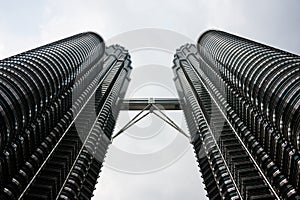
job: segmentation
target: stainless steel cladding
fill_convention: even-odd
[[[107,150],[118,114],[121,106],[119,99],[123,97],[127,88],[131,69],[130,64],[130,56],[124,48],[118,45],[106,47],[101,37],[95,33],[87,32],[70,37],[17,55],[0,61],[0,121],[1,127],[0,184],[0,199],[90,199]]]
[[[300,114],[300,60],[299,56],[220,31],[212,30],[201,35],[196,46],[188,44],[178,49],[175,55],[173,68],[178,92],[184,104],[184,110],[192,137],[192,142],[194,146],[210,199],[220,199],[230,192],[233,194],[228,199],[299,199],[299,190],[300,158],[299,154]],[[219,159],[219,163],[225,163],[221,168],[228,179],[233,188],[221,189],[224,185],[219,179],[220,174],[217,165],[213,163],[213,159]],[[220,189],[219,196],[215,195],[216,187]],[[205,141],[212,140],[209,144]]]

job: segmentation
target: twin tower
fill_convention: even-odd
[[[70,37],[5,59],[0,61],[0,200],[69,199],[91,199],[114,128],[129,81],[131,64],[129,52],[119,45],[105,46],[103,39],[95,33],[87,32]],[[196,44],[186,44],[175,51],[173,71],[174,80],[189,129],[191,142],[194,148],[209,200],[227,199],[257,200],[262,199],[300,199],[300,57],[296,55],[245,39],[225,32],[212,30],[202,34]]]

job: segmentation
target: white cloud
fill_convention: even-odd
[[[185,199],[194,200],[205,199],[206,191],[204,191],[201,181],[203,181],[200,175],[199,170],[195,161],[195,156],[191,148],[184,156],[171,166],[165,169],[155,173],[140,175],[135,175],[118,172],[106,167],[105,163],[99,179],[99,183],[96,187],[95,195],[93,199],[96,200],[100,199],[121,200],[127,199],[158,200],[166,200],[170,199],[175,200],[180,200]]]
[[[107,26],[107,20],[104,18],[100,2],[95,0],[89,1],[62,1],[55,0],[51,1],[48,1],[43,17],[45,20],[41,27],[41,36],[45,41],[50,40],[57,40],[58,38],[62,38],[82,32],[89,31],[95,31],[101,33]]]
[[[4,53],[5,48],[4,44],[0,44],[0,59],[5,57],[3,55]]]

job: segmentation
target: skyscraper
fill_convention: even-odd
[[[70,37],[17,55],[0,61],[0,147],[1,151],[0,160],[0,199],[90,199],[108,146],[110,142],[116,119],[120,108],[120,104],[128,85],[131,68],[129,53],[122,47],[117,45],[106,47],[101,37],[95,33],[87,32]]]
[[[196,46],[189,44],[183,46],[177,50],[174,60],[175,83],[180,97],[191,135],[191,139],[202,174],[209,199],[299,199],[299,192],[300,158],[299,154],[300,114],[300,57],[284,51],[280,50],[224,32],[212,30],[201,35]]]
[[[90,199],[92,195],[113,131],[130,78],[131,64],[129,52],[119,45],[106,47],[101,37],[95,33],[86,32],[11,57],[0,61],[0,199]],[[191,139],[207,191],[207,196],[211,199],[300,199],[300,151],[300,57],[268,46],[220,31],[206,31],[199,39],[197,45],[189,44],[182,46],[176,51],[173,69],[175,76],[174,80],[190,132]],[[138,110],[147,103],[145,110],[156,103],[145,99],[134,103]],[[174,109],[170,102],[166,100],[169,108]],[[179,126],[172,124],[177,130],[181,130]]]

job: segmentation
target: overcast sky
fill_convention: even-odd
[[[6,1],[0,0],[0,59],[7,57],[80,32],[91,31],[97,32],[109,43],[121,43],[131,50],[133,66],[132,80],[127,97],[177,97],[173,83],[171,70],[173,54],[178,47],[186,42],[196,41],[200,34],[209,29],[220,29],[300,55],[300,2],[296,0],[253,0],[249,1],[225,0],[153,0],[149,1],[137,0],[80,0],[69,1],[57,0]],[[154,117],[149,117],[115,140],[108,153],[95,194],[94,199],[113,200],[131,200],[135,199],[156,200],[204,199],[205,194],[193,151],[187,140]],[[116,130],[119,130],[126,121],[136,113],[121,112]],[[167,113],[186,130],[182,112]],[[156,135],[152,135],[153,127],[158,128]],[[136,41],[149,41],[146,45]],[[145,161],[138,156],[144,154]]]

